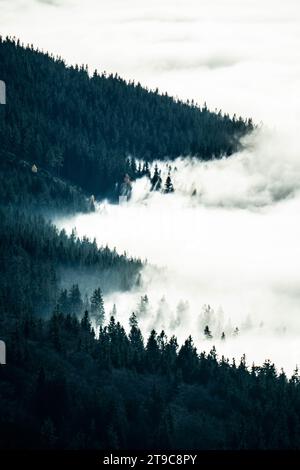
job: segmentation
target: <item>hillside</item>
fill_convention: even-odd
[[[54,214],[62,213],[89,212],[94,210],[94,204],[92,199],[87,197],[81,189],[58,177],[40,167],[36,167],[36,172],[32,171],[32,165],[27,161],[19,159],[13,154],[6,152],[0,150],[0,205],[13,205],[28,211],[46,214],[50,216]]]
[[[1,291],[0,302],[0,309],[3,314],[15,315],[17,319],[22,313],[36,314],[40,315],[53,310],[58,300],[62,274],[71,270],[77,271],[79,281],[92,274],[98,280],[98,286],[106,287],[106,291],[130,289],[136,282],[142,265],[140,260],[128,258],[104,247],[98,248],[95,242],[91,242],[86,238],[79,241],[74,232],[70,237],[63,231],[59,232],[50,222],[46,222],[41,216],[31,216],[14,208],[8,208],[4,209],[0,207],[0,215],[1,219],[0,232],[1,247],[0,280]],[[71,280],[66,279],[64,283],[71,287]],[[93,286],[89,286],[91,291]]]
[[[198,353],[190,337],[179,348],[175,337],[167,338],[164,333],[151,332],[145,344],[135,316],[131,315],[129,335],[113,317],[96,339],[87,314],[80,319],[56,312],[48,321],[38,320],[23,314],[16,323],[10,318],[6,320],[5,338],[9,352],[9,366],[0,367],[0,449],[103,449],[160,450],[257,449],[300,449],[300,400],[298,371],[289,380],[282,371],[278,376],[274,366],[268,360],[260,367],[248,368],[243,357],[238,365],[217,357],[214,349],[208,354]]]
[[[0,368],[0,449],[117,449],[156,450],[295,449],[300,447],[300,380],[297,368],[289,378],[268,359],[261,365],[248,366],[245,355],[238,361],[218,356],[212,341],[209,353],[197,350],[191,336],[179,344],[176,337],[156,326],[149,327],[144,338],[139,325],[145,313],[138,305],[133,310],[128,308],[129,328],[117,321],[123,312],[117,301],[111,309],[107,295],[118,292],[125,292],[143,285],[143,261],[98,245],[85,237],[79,239],[74,229],[70,235],[52,225],[50,217],[94,211],[92,195],[111,196],[116,182],[122,181],[126,172],[132,178],[151,177],[151,189],[167,193],[175,192],[171,179],[171,164],[164,182],[157,164],[151,176],[149,161],[191,155],[206,160],[230,155],[240,147],[240,138],[253,129],[251,120],[236,119],[191,103],[184,103],[125,81],[118,76],[94,73],[91,77],[85,67],[68,67],[63,60],[8,39],[0,41],[0,78],[7,83],[7,105],[1,107],[0,190],[0,334],[7,347],[7,364]],[[204,342],[214,340],[207,325]],[[199,340],[199,331],[195,328],[193,335]],[[133,227],[137,231],[142,218]],[[186,322],[183,313],[179,320]]]
[[[121,180],[127,169],[126,159],[128,155],[147,161],[166,158],[172,159],[180,155],[192,155],[204,159],[229,155],[239,147],[239,139],[253,128],[251,120],[231,118],[226,114],[210,112],[206,106],[201,107],[193,103],[182,103],[167,95],[145,89],[138,83],[128,83],[117,75],[95,72],[90,76],[86,67],[68,67],[63,60],[29,47],[23,47],[20,42],[10,39],[0,39],[0,78],[6,82],[7,92],[7,101],[0,138],[2,149],[13,153],[20,159],[36,164],[78,185],[90,194],[102,195],[110,193],[116,182]]]
[[[0,283],[1,288],[0,307],[2,315],[11,315],[17,319],[22,314],[48,315],[57,305],[62,287],[78,293],[78,305],[73,312],[81,312],[88,304],[83,302],[85,295],[91,296],[93,289],[100,287],[104,294],[116,290],[120,291],[130,289],[137,281],[142,264],[140,260],[132,259],[103,247],[99,247],[87,239],[80,240],[75,234],[69,236],[64,232],[59,232],[49,220],[55,215],[63,216],[80,212],[89,212],[94,210],[93,199],[76,182],[76,178],[67,178],[63,161],[58,161],[56,141],[53,135],[53,121],[48,113],[51,106],[50,100],[46,106],[47,91],[43,89],[44,84],[40,80],[35,81],[30,73],[43,73],[42,64],[46,57],[42,54],[17,47],[12,41],[0,42],[0,75],[8,85],[7,105],[0,105],[0,132],[1,136],[0,159],[0,214],[1,218],[0,233],[1,250]],[[72,140],[74,129],[68,129],[59,119],[57,123],[65,133],[64,141],[67,147]],[[76,174],[80,175],[81,170],[76,168],[78,163],[75,158],[72,163]],[[53,63],[59,70],[59,61],[54,62],[48,58],[45,62]],[[34,56],[39,58],[37,63],[33,61]],[[34,94],[35,87],[34,82],[37,87],[35,100]],[[68,94],[68,101],[73,102]],[[91,283],[88,287],[86,279]]]

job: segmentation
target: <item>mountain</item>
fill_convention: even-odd
[[[110,194],[116,182],[121,181],[128,169],[127,156],[146,161],[190,155],[206,160],[230,155],[240,147],[240,138],[253,129],[252,121],[234,117],[232,119],[226,114],[210,112],[205,105],[201,107],[193,102],[185,103],[163,94],[143,88],[139,83],[127,82],[118,76],[95,72],[90,75],[86,66],[67,66],[63,59],[44,53],[30,46],[24,47],[18,40],[0,38],[0,78],[6,82],[7,100],[0,137],[2,151],[11,152],[18,158],[35,164],[79,186],[90,194],[103,195]]]
[[[275,449],[300,449],[300,381],[298,369],[289,379],[268,360],[261,366],[248,366],[243,356],[239,364],[218,357],[214,346],[208,354],[197,352],[191,336],[179,347],[176,337],[152,330],[146,339],[142,335],[136,314],[131,312],[128,332],[118,321],[118,306],[107,312],[103,296],[114,291],[125,291],[141,284],[142,261],[122,255],[85,238],[79,239],[74,231],[69,235],[57,229],[50,220],[53,214],[65,215],[76,212],[87,212],[94,209],[91,193],[102,196],[111,194],[116,182],[120,182],[127,172],[132,178],[149,174],[149,162],[166,157],[171,160],[180,155],[192,155],[205,160],[230,155],[240,147],[240,138],[253,129],[252,121],[212,112],[193,103],[184,103],[115,76],[95,72],[91,77],[86,67],[68,67],[63,60],[21,44],[13,39],[0,39],[0,76],[7,84],[7,104],[0,107],[0,332],[7,349],[7,365],[0,365],[0,449],[134,449],[138,450]],[[168,193],[174,190],[170,174],[163,188],[157,166],[151,181],[152,188]],[[212,337],[206,326],[206,342]],[[95,325],[99,326],[99,335],[95,333]]]
[[[85,193],[78,187],[54,175],[50,172],[42,168],[31,164],[27,161],[18,158],[10,152],[0,150],[0,205],[12,205],[25,210],[50,216],[61,213],[65,214],[78,212],[89,212],[94,210],[94,203],[93,199],[87,197]]]

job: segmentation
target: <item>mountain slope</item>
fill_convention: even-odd
[[[62,58],[56,58],[29,47],[25,48],[17,41],[9,39],[0,39],[0,78],[6,82],[7,96],[4,124],[1,128],[2,149],[12,152],[19,158],[42,166],[80,186],[90,193],[105,195],[112,190],[114,183],[122,178],[126,170],[126,157],[130,155],[145,160],[162,159],[166,157],[172,159],[180,155],[193,155],[205,159],[232,154],[238,147],[240,138],[253,128],[251,120],[231,119],[226,115],[211,113],[207,108],[176,101],[167,95],[161,95],[143,88],[139,84],[127,83],[117,75],[106,76],[105,72],[100,75],[96,72],[90,77],[85,67],[67,67]]]
[[[15,208],[8,207],[4,208],[0,207],[0,240],[1,244],[0,265],[0,307],[1,315],[11,315],[17,318],[24,313],[41,315],[54,309],[57,303],[63,274],[66,272],[64,283],[71,287],[72,282],[68,275],[72,270],[78,273],[77,279],[81,281],[89,274],[93,274],[97,281],[97,285],[106,290],[129,290],[138,280],[142,264],[140,260],[126,257],[104,247],[98,248],[95,241],[91,242],[86,238],[79,240],[74,232],[70,237],[63,231],[58,231],[50,222],[46,222],[41,215],[31,216]],[[85,309],[80,305],[80,313]],[[92,291],[93,285],[88,290]]]
[[[36,167],[36,172],[32,171],[32,166],[29,162],[19,159],[14,155],[9,152],[0,151],[0,205],[14,205],[27,211],[31,211],[49,215],[61,213],[89,212],[94,210],[94,205],[93,201],[85,195],[81,189],[60,178],[53,175],[49,172],[40,167]]]

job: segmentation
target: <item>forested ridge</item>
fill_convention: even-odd
[[[5,105],[0,105],[0,234],[1,247],[0,284],[0,307],[3,313],[48,315],[58,302],[62,283],[75,293],[76,287],[83,302],[86,292],[66,279],[70,272],[76,272],[79,280],[89,275],[106,291],[130,289],[137,282],[142,264],[140,260],[128,258],[86,239],[81,240],[74,234],[68,236],[64,231],[60,232],[47,220],[55,215],[62,216],[79,212],[94,211],[94,200],[89,191],[89,185],[82,189],[77,178],[63,172],[64,158],[56,142],[69,147],[73,139],[84,140],[84,124],[82,128],[83,137],[78,139],[79,129],[59,116],[64,113],[65,101],[72,102],[72,95],[67,92],[59,110],[52,107],[59,105],[52,95],[51,80],[65,80],[65,75],[60,75],[61,62],[32,49],[20,47],[14,40],[0,41],[0,79],[6,82],[7,95]],[[75,157],[70,164],[77,175],[82,171],[74,152]],[[43,80],[42,76],[50,72],[53,79]],[[80,81],[79,72],[72,76],[76,83],[76,76]],[[66,87],[61,90],[66,94]]]
[[[190,336],[180,348],[175,337],[167,338],[164,332],[157,334],[154,330],[144,342],[135,314],[130,317],[129,334],[113,316],[97,337],[90,323],[88,311],[79,318],[71,314],[63,315],[58,308],[47,322],[25,313],[17,318],[8,315],[0,317],[1,327],[5,326],[5,338],[8,350],[8,366],[0,367],[0,448],[101,449],[198,449],[291,449],[300,447],[300,384],[297,370],[289,380],[282,371],[278,376],[273,364],[267,361],[260,367],[248,367],[244,356],[238,364],[231,364],[224,358],[218,358],[214,347],[209,354],[198,353]]]
[[[117,75],[107,75],[105,71],[89,74],[85,66],[66,66],[64,60],[39,51],[32,46],[24,48],[17,39],[0,39],[0,78],[6,82],[7,94],[4,124],[1,130],[0,140],[3,150],[11,152],[19,158],[39,165],[81,187],[90,194],[106,195],[112,192],[115,183],[122,180],[127,170],[127,156],[146,161],[190,155],[205,159],[230,155],[240,147],[240,138],[253,129],[252,121],[229,116],[220,112],[210,112],[205,105],[201,107],[193,102],[185,103],[163,94],[143,88],[139,83],[127,82]]]
[[[72,268],[80,273],[92,272],[99,280],[100,285],[103,274],[109,272],[110,290],[123,290],[130,289],[138,280],[142,264],[140,260],[126,257],[104,247],[98,248],[97,244],[84,237],[81,241],[73,231],[69,237],[64,230],[60,231],[40,215],[29,215],[16,208],[0,208],[0,238],[1,242],[0,283],[1,287],[0,306],[2,314],[14,313],[17,318],[21,312],[30,314],[35,313],[39,315],[49,313],[57,304],[60,291],[60,272],[67,268]]]
[[[94,201],[87,197],[85,193],[79,188],[39,167],[35,174],[32,170],[32,166],[28,161],[17,159],[16,156],[9,152],[0,150],[0,205],[5,206],[16,206],[28,212],[46,215],[50,217],[54,215],[81,212],[89,212],[94,210]]]

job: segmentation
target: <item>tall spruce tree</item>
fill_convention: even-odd
[[[82,313],[83,304],[81,294],[79,289],[78,284],[73,284],[69,292],[69,303],[71,311],[71,313],[78,314]]]
[[[91,314],[95,319],[97,326],[102,326],[104,322],[105,317],[105,313],[104,304],[101,288],[100,287],[96,289],[95,289],[91,297]]]
[[[158,169],[157,165],[156,163],[153,176],[151,179],[151,191],[159,191],[161,188],[161,184],[162,182],[159,170]]]
[[[169,172],[167,177],[166,180],[165,184],[164,193],[169,194],[167,193],[172,193],[174,192],[174,188],[171,180],[170,172]]]
[[[208,339],[212,339],[212,334],[210,330],[208,325],[206,325],[204,329],[204,334],[207,340]]]

